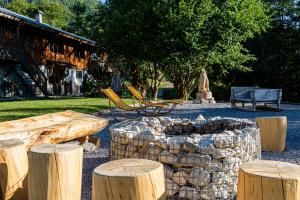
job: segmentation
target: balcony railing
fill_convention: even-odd
[[[5,60],[23,61],[24,57],[24,56],[29,55],[36,62],[37,62],[41,59],[43,52],[39,52],[35,47],[30,44],[30,45],[25,42],[20,40],[13,37],[0,36],[0,59]],[[25,52],[26,49],[26,54]]]

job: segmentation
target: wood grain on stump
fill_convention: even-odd
[[[109,162],[101,165],[96,168],[93,173],[93,180],[92,199],[96,200],[150,200],[165,199],[165,191],[164,174],[163,165],[159,162],[141,159],[123,159]]]
[[[281,152],[285,150],[286,140],[287,120],[288,119],[284,116],[278,116],[274,117],[262,117],[256,118],[256,122],[259,124],[261,139],[261,143],[262,151],[264,151]]]
[[[0,183],[1,185],[0,198],[5,200],[8,199],[27,199],[27,184],[28,162],[27,151],[25,147],[24,143],[18,140],[2,140],[0,143]]]
[[[241,167],[239,172],[237,200],[300,200],[300,166],[294,164],[274,161],[258,160],[256,161],[248,162]]]
[[[82,165],[83,157],[83,149],[80,145],[70,144],[64,144],[48,145],[44,144],[42,145],[38,145],[31,148],[29,154],[29,162],[28,183],[29,187],[28,191],[30,200],[81,200]]]

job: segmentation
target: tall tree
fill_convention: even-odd
[[[227,84],[229,83],[237,85],[256,85],[262,87],[279,88],[283,88],[283,97],[284,101],[296,102],[300,102],[300,91],[299,93],[300,84],[298,80],[300,76],[300,31],[299,27],[300,13],[300,1],[288,0],[265,0],[271,9],[273,19],[271,23],[271,27],[268,32],[256,37],[253,39],[247,42],[247,46],[251,52],[257,57],[256,61],[249,63],[253,70],[252,72],[243,74],[236,72],[231,72],[231,75],[237,78],[234,80],[222,80]]]
[[[93,18],[94,12],[98,5],[102,4],[96,0],[90,0],[86,1],[80,0],[73,0],[71,1],[64,1],[64,4],[67,5],[70,11],[70,19],[68,25],[67,30],[73,33],[75,33],[82,36],[89,37],[89,38],[93,36],[92,30],[91,32],[92,27],[91,23]]]
[[[119,56],[123,56],[133,63],[153,63],[144,69],[149,71],[149,66],[152,66],[158,74],[161,70],[174,85],[182,99],[187,99],[197,83],[201,68],[205,68],[211,71],[219,68],[218,72],[225,74],[234,69],[246,71],[250,69],[244,65],[247,61],[255,59],[242,44],[249,38],[251,38],[265,30],[269,23],[269,19],[265,12],[266,8],[265,4],[260,0],[245,0],[241,1],[231,0],[227,1],[207,0],[161,0],[157,1],[147,0],[110,0],[104,13],[108,14],[102,19],[103,37],[103,44],[111,51]],[[131,68],[135,68],[142,72],[141,68],[131,65]]]
[[[29,17],[34,18],[35,15],[37,10],[41,11],[44,13],[43,22],[49,24],[58,28],[65,28],[67,25],[69,20],[70,12],[69,14],[69,9],[65,6],[58,0],[35,0],[31,1],[25,0],[12,0],[8,2],[4,4],[3,4],[5,8],[9,9],[18,13],[21,14],[25,15]]]
[[[5,2],[4,4],[4,0],[2,4],[5,8],[6,8],[10,10],[12,10],[20,14],[27,15],[28,15],[32,7],[32,3],[31,5],[27,0],[14,0],[10,2]]]
[[[183,99],[187,99],[194,88],[197,86],[200,70],[204,68],[214,75],[225,74],[234,69],[241,71],[246,71],[250,68],[244,65],[248,61],[255,59],[243,45],[246,40],[253,37],[265,30],[270,20],[266,14],[266,7],[262,1],[258,0],[229,1],[197,0],[187,1],[189,0],[181,0],[179,1],[168,1],[160,12],[166,25],[165,30],[168,30],[167,35],[163,40],[164,47],[171,49],[165,69],[165,73],[173,83],[179,94]],[[166,16],[161,14],[166,13]]]
[[[44,22],[48,24],[52,25],[58,28],[65,28],[67,25],[69,20],[69,16],[70,14],[68,8],[62,4],[59,0],[33,0],[32,2],[34,5],[36,10],[40,10],[41,11],[44,13]]]

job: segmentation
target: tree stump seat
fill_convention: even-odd
[[[285,150],[286,140],[287,123],[287,119],[286,116],[275,116],[271,117],[260,117],[256,118],[256,122],[258,123],[260,129],[261,145],[262,151],[281,152]]]
[[[28,196],[30,200],[81,200],[82,174],[83,152],[82,146],[74,144],[57,144],[53,145],[43,144],[41,145],[37,145],[31,148],[29,152],[29,161],[28,184]]]
[[[294,164],[282,162],[275,161],[259,160],[255,160],[247,163],[241,166],[239,173],[238,180],[238,187],[237,200],[300,200],[300,166]]]
[[[27,151],[25,147],[24,143],[18,140],[2,140],[0,143],[0,182],[1,188],[0,195],[0,199],[6,200],[11,199],[16,199],[20,200],[23,199],[27,199],[27,184],[28,162]]]
[[[164,174],[163,165],[159,162],[141,159],[122,159],[109,162],[101,165],[96,168],[93,173],[92,198],[94,200],[152,200],[165,199],[165,191]]]

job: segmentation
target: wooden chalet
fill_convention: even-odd
[[[0,7],[0,97],[17,96],[25,96],[42,95],[46,96],[53,95],[80,95],[84,75],[89,65],[93,48],[95,47],[95,42],[79,36],[56,28],[46,24],[42,23],[42,16],[39,12],[35,20]]]

